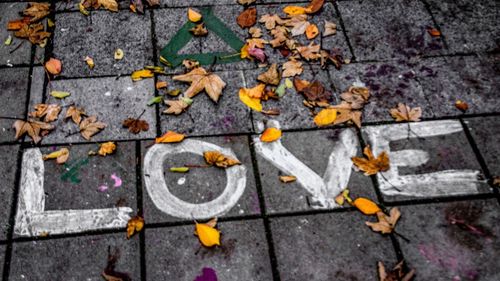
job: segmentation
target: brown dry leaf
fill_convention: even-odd
[[[151,7],[160,5],[160,0],[146,0],[146,2],[147,2],[150,7],[151,5]]]
[[[314,44],[314,42],[312,42],[307,46],[301,46],[297,47],[297,50],[301,56],[302,57],[308,61],[311,60],[315,60],[320,58],[321,57],[320,52],[320,45],[318,44]]]
[[[465,112],[467,111],[469,107],[467,103],[463,101],[459,100],[458,99],[455,103],[455,107],[460,110],[460,111]]]
[[[87,139],[85,140],[90,140],[92,136],[96,134],[102,130],[106,127],[106,124],[98,121],[96,116],[90,116],[86,118],[79,124],[79,126],[80,132],[83,138]]]
[[[243,28],[251,27],[256,24],[257,18],[257,12],[256,8],[255,9],[254,7],[243,10],[237,18],[237,22],[240,27]]]
[[[44,117],[44,122],[52,122],[58,119],[58,116],[62,108],[60,105],[56,104],[36,104],[34,107],[35,111],[28,114],[31,117],[37,118],[41,118]]]
[[[115,270],[116,265],[120,257],[120,252],[118,248],[115,248],[115,250],[113,254],[111,251],[111,247],[108,247],[108,255],[106,268],[104,270],[101,274],[105,281],[133,281],[128,273],[120,272]]]
[[[271,128],[266,128],[262,134],[261,133],[260,140],[263,142],[272,142],[277,140],[281,138],[282,134],[282,131],[276,128],[270,127]]]
[[[398,122],[405,121],[411,121],[415,122],[420,121],[420,116],[421,118],[422,111],[420,107],[416,107],[412,109],[408,106],[402,103],[399,103],[397,108],[394,108],[390,109],[391,116]]]
[[[273,48],[275,48],[281,46],[288,40],[287,36],[288,32],[286,28],[282,26],[279,26],[272,30],[271,31],[271,35],[275,38],[269,42]]]
[[[29,17],[22,17],[24,18],[13,20],[8,22],[7,26],[7,30],[10,31],[15,31],[20,30],[23,26],[28,25],[29,25],[30,21]]]
[[[497,176],[493,177],[492,185],[498,187],[500,187],[500,176]]]
[[[379,221],[375,223],[371,222],[365,222],[372,230],[376,232],[380,232],[384,234],[392,233],[395,226],[401,215],[400,210],[396,207],[395,207],[390,210],[388,217],[383,211],[379,211],[376,213],[378,220]]]
[[[181,142],[185,137],[185,135],[171,131],[167,131],[165,134],[155,139],[155,143],[174,143]]]
[[[116,0],[97,0],[98,3],[106,9],[114,12],[118,12],[118,2],[117,4]]]
[[[302,66],[302,62],[291,60],[293,61],[287,61],[287,62],[283,64],[283,68],[282,77],[292,77],[301,74],[303,70]]]
[[[67,148],[63,148],[59,150],[51,153],[47,155],[43,155],[42,159],[44,160],[55,159],[57,164],[63,164],[68,160],[69,156],[69,151]]]
[[[348,91],[341,94],[341,98],[349,105],[351,109],[362,109],[367,102],[370,96],[370,94],[368,88],[364,87],[359,87],[351,86],[348,90]]]
[[[136,134],[140,133],[142,131],[148,131],[149,129],[149,125],[146,120],[142,120],[131,118],[126,118],[122,123],[123,127],[128,128],[128,129],[131,133]]]
[[[47,38],[50,37],[51,33],[44,31],[44,26],[40,23],[36,23],[38,24],[29,24],[31,25],[26,24],[22,26],[19,30],[14,33],[15,36],[19,38],[25,38],[29,40],[32,44],[40,44],[38,45],[44,44]]]
[[[332,35],[335,35],[337,31],[337,25],[335,23],[328,21],[325,20],[324,23],[324,31],[322,35],[324,37]]]
[[[206,36],[208,34],[208,30],[205,27],[204,23],[199,23],[201,24],[197,24],[193,29],[192,27],[189,31],[195,36]]]
[[[191,83],[190,87],[185,91],[184,95],[189,98],[193,97],[200,92],[204,90],[214,102],[217,102],[226,84],[218,75],[211,73],[207,72],[203,67],[198,67],[186,74],[173,76],[173,80],[176,80]]]
[[[74,106],[70,106],[66,112],[66,114],[64,118],[65,120],[69,118],[71,118],[74,123],[78,125],[79,125],[82,119],[82,116],[86,116],[86,115],[83,108],[78,108]]]
[[[266,85],[261,83],[256,86],[252,88],[242,88],[241,87],[240,92],[244,92],[243,93],[251,98],[261,99],[264,93],[264,90],[266,86]]]
[[[361,128],[361,122],[362,112],[358,110],[353,110],[346,104],[348,108],[341,108],[335,107],[337,110],[337,118],[334,123],[335,124],[340,124],[346,122],[351,121],[359,128]]]
[[[136,215],[129,220],[127,224],[127,239],[128,239],[135,234],[139,232],[143,229],[144,225],[144,219],[142,216],[138,215]]]
[[[306,29],[305,32],[307,39],[309,39],[310,40],[315,38],[319,33],[318,27],[314,24],[310,24]]]
[[[255,0],[238,0],[238,3],[242,5],[248,5],[253,3],[257,1]]]
[[[404,273],[403,268],[403,261],[399,262],[391,271],[387,272],[384,265],[381,261],[379,261],[377,267],[378,267],[378,271],[379,281],[408,281],[412,280],[415,275],[415,269],[411,269],[408,273]]]
[[[217,151],[205,151],[204,154],[204,158],[208,165],[214,165],[218,167],[225,168],[241,164],[240,161],[229,156],[227,156]]]
[[[312,0],[308,6],[306,8],[306,13],[311,14],[318,12],[323,6],[324,4],[324,0]]]
[[[268,44],[269,42],[263,39],[259,38],[251,38],[246,40],[249,49],[256,48],[265,48],[265,44]]]
[[[114,142],[107,142],[100,144],[100,145],[98,153],[99,155],[104,156],[114,153],[114,150],[115,152],[117,146],[116,145]]]
[[[306,80],[303,80],[297,77],[295,77],[293,81],[294,88],[295,88],[297,92],[301,92],[307,87],[310,85],[310,82]]]
[[[56,126],[43,122],[30,119],[28,121],[18,120],[14,122],[13,127],[16,131],[15,139],[18,139],[25,134],[27,134],[32,138],[35,143],[38,143],[42,138],[40,135],[41,132],[45,130],[48,131],[53,130]]]
[[[167,88],[168,84],[168,82],[164,81],[158,81],[157,83],[156,81],[155,88],[158,90],[162,89]]]
[[[304,34],[306,30],[310,25],[310,24],[307,20],[307,15],[295,15],[297,16],[293,16],[286,20],[285,25],[292,28],[290,32],[292,37],[297,36]]]
[[[266,84],[273,85],[278,85],[280,81],[280,76],[277,68],[277,64],[275,63],[271,65],[267,71],[260,74],[257,78],[257,80],[262,82]]]
[[[324,50],[320,50],[320,63],[322,68],[326,67],[328,62],[332,62],[336,69],[340,70],[343,63],[345,63],[343,57],[339,54],[332,50],[331,52]]]
[[[182,61],[182,63],[184,67],[186,67],[187,70],[190,70],[199,66],[200,66],[199,62],[194,60],[186,59]]]
[[[280,181],[284,183],[288,183],[296,181],[297,178],[295,176],[289,175],[284,175],[286,176],[281,176],[279,177]]]
[[[192,100],[188,98],[181,98],[177,100],[167,100],[163,101],[170,107],[162,112],[166,114],[171,114],[178,115],[185,111],[192,103]]]
[[[23,11],[23,15],[31,17],[30,22],[36,22],[46,17],[50,12],[50,3],[44,3],[30,2],[28,8],[27,8]]]
[[[277,24],[278,25],[282,25],[284,22],[285,21],[278,16],[279,15],[273,14],[266,14],[262,16],[261,16],[259,20],[260,23],[264,23],[266,29],[271,30],[275,28]]]
[[[250,34],[252,38],[260,38],[262,35],[262,30],[260,28],[256,27],[251,27],[249,30],[249,34]]]
[[[383,152],[379,154],[377,158],[375,158],[371,150],[369,144],[364,148],[363,152],[366,158],[358,157],[352,157],[351,159],[354,164],[367,176],[373,175],[380,171],[384,172],[389,170],[390,166],[389,159],[387,152],[383,151]]]
[[[331,92],[325,90],[325,89],[321,82],[314,80],[314,81],[308,84],[304,89],[298,93],[300,93],[305,97],[308,102],[323,103],[328,103],[328,101],[332,99],[332,96]]]

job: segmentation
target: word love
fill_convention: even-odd
[[[399,175],[399,167],[415,167],[426,163],[430,159],[427,151],[412,149],[391,151],[389,145],[391,141],[403,140],[407,138],[428,137],[458,133],[464,129],[459,121],[432,121],[416,123],[374,126],[363,129],[375,155],[387,150],[391,161],[391,169],[377,176],[381,191],[386,195],[426,197],[445,195],[454,195],[478,192],[479,182],[478,177],[480,171],[470,170],[448,170],[416,175]],[[45,210],[44,179],[44,164],[40,150],[34,148],[25,150],[22,161],[20,193],[15,222],[15,233],[19,235],[36,236],[46,233],[52,234],[75,233],[93,230],[125,227],[133,210],[128,207],[82,210]],[[147,192],[158,209],[171,216],[186,219],[206,219],[220,216],[228,212],[238,201],[244,192],[246,184],[246,166],[238,165],[225,169],[227,178],[225,189],[219,196],[210,202],[195,204],[181,200],[170,192],[163,174],[163,164],[166,158],[181,153],[192,153],[202,156],[204,151],[213,150],[237,158],[231,150],[203,141],[188,139],[179,144],[156,144],[147,151],[144,161],[143,175]],[[351,158],[357,154],[359,145],[355,132],[348,128],[340,133],[339,139],[333,146],[323,178],[299,160],[278,141],[267,143],[261,142],[258,136],[254,138],[254,146],[257,153],[284,173],[296,176],[298,182],[310,195],[312,208],[333,208],[338,207],[333,199],[347,186],[352,170]],[[269,121],[267,126],[279,128],[279,122]],[[413,134],[408,134],[409,128]]]

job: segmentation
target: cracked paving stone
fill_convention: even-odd
[[[497,260],[490,258],[500,255],[500,244],[498,240],[500,229],[498,222],[499,210],[498,202],[494,200],[474,200],[448,203],[407,206],[400,207],[402,216],[397,225],[396,230],[412,241],[408,243],[399,238],[399,243],[408,266],[416,269],[416,280],[434,280],[438,281],[453,280],[498,280],[500,276],[497,266]]]
[[[186,152],[174,155],[167,158],[163,165],[165,180],[170,192],[179,199],[190,203],[199,204],[208,202],[219,196],[224,190],[226,186],[227,178],[225,170],[214,167],[204,168],[190,168],[189,173],[176,173],[168,171],[172,167],[181,167],[187,164],[201,165],[205,165],[205,161],[203,157]],[[230,217],[246,215],[256,215],[261,214],[258,195],[256,189],[254,176],[248,141],[246,136],[223,136],[225,137],[197,138],[199,140],[214,144],[224,148],[230,148],[236,155],[238,159],[246,169],[246,183],[245,190],[234,207],[226,214],[222,217]],[[156,223],[183,220],[164,213],[156,207],[148,193],[143,182],[144,190],[144,214],[145,220],[149,223]],[[143,160],[148,150],[149,142],[143,142],[142,158]]]
[[[5,240],[7,237],[7,232],[9,228],[9,222],[14,191],[17,166],[17,159],[19,148],[18,144],[14,146],[0,146],[0,163],[2,163],[0,166],[0,181],[3,187],[0,191],[1,204],[0,213],[1,222],[0,225],[0,240]],[[1,255],[3,260],[3,253]]]
[[[120,249],[120,256],[115,270],[128,273],[133,280],[140,280],[139,240],[135,238],[129,240],[125,239],[126,233],[98,235],[42,240],[27,242],[13,243],[11,266],[9,280],[57,280],[78,281],[82,280],[97,281],[103,280],[101,274],[106,266],[108,255],[108,247]]]
[[[498,117],[482,117],[467,119],[465,122],[470,131],[477,146],[492,176],[500,176],[500,150],[498,145],[500,142],[500,131],[494,128],[500,128],[500,118]]]
[[[427,12],[423,3],[417,0],[390,0],[376,1],[370,0],[368,1],[341,1],[337,3],[340,12],[345,26],[347,35],[352,45],[356,59],[361,61],[370,60],[385,60],[407,58],[423,55],[436,55],[443,52],[443,44],[441,38],[433,38],[428,34],[427,29],[434,26],[431,15]]]
[[[91,12],[91,16],[86,16],[78,12],[57,13],[55,19],[56,23],[53,42],[53,56],[61,60],[64,65],[60,76],[71,77],[81,77],[107,75],[129,74],[135,71],[153,63],[153,49],[151,43],[151,22],[148,10],[144,15],[137,15],[125,9],[115,13],[103,10]],[[123,49],[124,53],[123,60],[114,60],[114,53],[117,48]],[[86,56],[92,57],[96,66],[91,70],[84,60]]]
[[[258,154],[257,158],[263,194],[266,204],[267,213],[278,213],[313,210],[311,199],[311,194],[297,182],[287,183],[282,183],[279,178],[282,175],[286,175]],[[339,135],[344,129],[333,129],[327,130],[301,132],[285,132],[281,139],[283,146],[301,161],[315,172],[322,178],[326,171],[330,155],[332,148],[339,139]],[[364,176],[358,172],[352,171],[347,185],[353,198],[360,196],[371,198],[376,201],[376,195],[370,178]],[[335,167],[328,167],[332,169]]]
[[[13,68],[11,69],[0,69],[0,86],[2,90],[0,93],[0,101],[3,106],[0,109],[0,116],[24,119],[25,117],[25,108],[27,100],[27,92],[29,68]],[[15,130],[12,126],[16,120],[4,119],[0,119],[0,142],[15,141]]]
[[[270,262],[262,219],[233,222],[220,222],[216,225],[221,232],[221,247],[203,248],[194,233],[194,222],[192,225],[161,228],[147,229],[145,233],[146,241],[146,264],[147,280],[168,280],[191,281],[201,274],[203,268],[211,268],[216,272],[218,280],[242,280],[263,281],[272,280]]]
[[[271,219],[271,226],[279,271],[282,280],[368,280],[373,281],[378,280],[376,273],[376,265],[378,261],[390,262],[397,261],[390,237],[372,232],[365,222],[372,219],[356,211],[345,213],[319,214],[312,216],[306,216],[275,218]]]
[[[129,77],[113,78],[98,78],[64,79],[51,81],[50,85],[46,89],[47,98],[43,102],[43,71],[42,67],[34,69],[32,89],[31,87],[30,112],[35,104],[44,102],[61,104],[63,108],[57,121],[53,122],[56,128],[42,140],[44,144],[51,143],[86,142],[84,138],[75,132],[79,130],[77,125],[70,121],[63,121],[66,112],[66,108],[72,105],[83,107],[87,115],[96,115],[98,120],[107,124],[106,128],[92,137],[90,141],[121,140],[151,138],[156,136],[156,124],[155,109],[146,105],[149,100],[154,96],[154,79],[145,79],[134,83]],[[145,113],[139,118],[149,123],[149,131],[142,131],[138,134],[133,134],[121,125],[124,119],[131,118],[138,118],[145,109]],[[71,92],[71,96],[61,100],[53,98],[50,94],[51,90]]]

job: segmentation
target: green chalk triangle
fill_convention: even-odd
[[[197,25],[189,21],[185,23],[171,39],[167,45],[160,51],[160,62],[173,68],[181,64],[184,59],[189,59],[198,61],[202,65],[219,64],[236,62],[241,60],[239,53],[244,44],[224,23],[213,14],[211,7],[200,8],[200,12],[202,15],[202,20],[206,28],[217,35],[235,51],[234,53],[224,52],[203,53],[195,54],[185,54],[179,55],[178,52],[194,37],[189,30]]]

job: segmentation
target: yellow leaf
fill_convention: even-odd
[[[184,134],[180,134],[172,131],[168,131],[163,135],[155,139],[155,143],[172,143],[181,142],[185,137],[185,135]]]
[[[326,108],[327,109],[323,109],[314,117],[314,121],[317,126],[326,126],[332,124],[336,119],[337,115],[337,111],[336,109]]]
[[[99,155],[104,156],[111,154],[116,150],[116,144],[113,142],[108,142],[100,144],[100,147],[98,153]]]
[[[299,15],[306,14],[309,10],[306,8],[299,6],[286,6],[283,10],[283,12],[291,16],[295,15]]]
[[[69,151],[67,148],[63,148],[59,150],[51,153],[47,155],[43,155],[43,160],[56,159],[56,163],[58,164],[62,164],[66,162],[69,157]]]
[[[295,176],[287,175],[285,176],[281,176],[279,177],[280,181],[284,183],[288,183],[296,181],[296,177]]]
[[[265,84],[260,84],[256,86],[256,87],[248,89],[249,88],[240,88],[239,93],[239,97],[242,102],[249,107],[254,110],[258,111],[262,111],[262,106],[260,98],[256,97],[260,95],[261,97],[265,87]]]
[[[247,58],[251,58],[251,56],[249,54],[249,46],[247,42],[241,49],[240,52],[240,58],[244,59]]]
[[[124,57],[124,53],[122,49],[119,48],[115,50],[114,57],[115,60],[120,60]]]
[[[82,14],[86,16],[88,16],[90,14],[88,10],[86,10],[84,5],[82,4],[87,0],[82,0],[79,4],[79,9]]]
[[[260,137],[260,140],[264,142],[272,142],[279,139],[280,138],[282,134],[281,130],[274,128],[270,127],[272,128],[266,128],[266,130],[264,131]]]
[[[202,19],[202,15],[199,13],[190,8],[188,8],[188,18],[190,21],[195,23],[200,21]]]
[[[220,246],[220,233],[218,230],[211,226],[207,224],[200,223],[196,223],[195,230],[201,244],[206,247],[212,247],[216,245]]]
[[[150,78],[154,76],[153,71],[152,71],[148,69],[141,69],[143,70],[138,70],[133,72],[131,76],[132,81],[138,81],[143,79],[144,78]]]
[[[356,199],[355,199],[352,204],[365,215],[373,215],[382,210],[377,206],[377,204],[370,200],[366,198],[361,197]]]
[[[127,224],[127,239],[128,239],[136,233],[140,232],[143,229],[144,225],[144,218],[138,215],[130,219]]]
[[[203,155],[206,162],[210,165],[214,165],[218,167],[225,168],[232,166],[242,164],[238,160],[231,157],[225,155],[217,151],[205,151]]]
[[[86,56],[84,60],[85,60],[85,61],[91,70],[92,69],[93,69],[95,65],[93,58],[92,58],[88,56]]]

